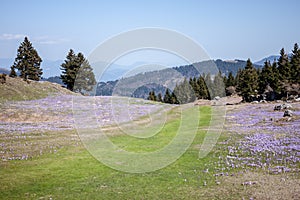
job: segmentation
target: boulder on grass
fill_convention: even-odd
[[[293,112],[290,110],[285,110],[284,113],[283,117],[292,117],[293,116]]]
[[[289,109],[293,107],[289,104],[283,104],[282,107],[284,109]]]
[[[282,105],[281,104],[279,105],[275,105],[274,107],[274,111],[279,111],[283,109]]]

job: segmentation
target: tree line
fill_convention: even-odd
[[[191,102],[197,99],[212,99],[218,96],[221,97],[236,94],[241,95],[245,102],[264,99],[271,100],[286,98],[300,94],[300,49],[296,42],[291,54],[287,54],[283,47],[280,51],[280,56],[278,60],[270,61],[266,61],[262,69],[256,69],[250,59],[247,60],[245,68],[239,69],[235,76],[231,72],[226,76],[220,72],[217,74],[203,74],[189,79],[185,78],[180,84],[177,84],[173,90],[167,89],[164,95],[160,93],[156,95],[154,91],[150,92],[148,98],[150,100],[173,104],[179,104]],[[96,82],[92,67],[82,53],[75,53],[71,48],[61,66],[61,73],[60,78],[68,90],[83,93],[93,90]],[[26,36],[17,51],[17,55],[13,64],[10,69],[9,77],[20,77],[29,83],[27,80],[39,81],[41,79],[43,72],[40,66],[42,62],[42,60],[37,51]]]
[[[65,61],[61,64],[61,68],[62,73],[60,77],[62,81],[66,86],[66,88],[72,91],[77,92],[84,93],[92,90],[96,82],[93,70],[88,61],[82,53],[75,54],[71,48],[66,57]],[[43,72],[40,66],[42,62],[42,60],[37,51],[27,37],[25,37],[23,42],[20,45],[17,51],[17,55],[13,64],[10,68],[10,72],[9,76],[13,78],[20,77],[28,83],[31,83],[27,80],[39,81],[42,77]]]
[[[198,77],[190,78],[188,82],[186,79],[175,87],[173,91],[167,90],[164,95],[160,94],[156,95],[154,91],[150,91],[148,99],[150,100],[173,104],[187,103],[195,101],[197,99],[212,99],[218,96],[221,97],[237,94],[243,97],[243,101],[248,102],[256,100],[266,100],[271,101],[279,99],[287,99],[295,96],[300,95],[300,50],[298,44],[296,43],[290,55],[290,57],[285,51],[283,47],[280,51],[280,55],[279,59],[272,62],[268,60],[265,61],[264,66],[260,69],[256,69],[250,59],[247,60],[245,68],[237,70],[238,71],[235,77],[231,71],[227,76],[222,74],[220,71],[217,75],[203,74]]]

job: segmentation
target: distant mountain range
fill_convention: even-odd
[[[127,66],[123,65],[119,65],[114,63],[111,65],[109,65],[108,69],[103,73],[102,77],[95,77],[101,81],[105,81],[114,80],[118,79],[131,69],[133,69],[138,66],[144,64],[142,63],[135,63],[131,65]],[[60,76],[61,72],[60,68],[62,63],[65,61],[61,60],[54,60],[56,61],[50,60],[44,60],[41,64],[41,68],[43,69],[43,78],[47,78],[51,77]],[[4,70],[5,74],[6,73],[8,72],[6,70],[10,71],[10,67],[14,64],[14,59],[6,58],[0,58],[0,69]],[[95,70],[100,69],[104,69],[102,68],[108,65],[102,62],[97,62],[99,63],[94,63],[92,66]],[[94,74],[98,74],[100,73],[96,73]]]
[[[259,65],[263,66],[265,61],[270,61],[272,64],[274,61],[278,61],[278,60],[280,57],[280,55],[272,55],[267,57],[266,57],[258,61],[257,61],[253,63]],[[292,57],[292,53],[288,54],[288,57],[290,58]]]
[[[114,63],[109,66],[107,70],[102,74],[102,77],[96,77],[96,79],[102,82],[113,81],[121,78],[127,73],[131,70],[141,66],[147,63],[135,63],[127,66],[123,65],[119,65]],[[216,65],[221,72],[227,75],[231,72],[235,75],[239,68],[244,68],[246,61],[240,60],[224,60],[218,59],[213,61],[215,63],[210,63],[211,61],[206,61],[193,64],[203,69],[203,65],[208,66],[212,64],[216,64]],[[60,76],[61,72],[60,69],[60,65],[65,61],[61,60],[48,60],[44,59],[41,66],[43,70],[43,77],[47,79],[47,78],[51,77]],[[10,67],[13,63],[15,59],[5,58],[0,58],[0,73],[9,73]],[[171,68],[174,69],[181,73],[185,76],[190,77],[196,74],[194,70],[188,65],[184,66],[175,67]],[[253,63],[257,69],[258,68],[262,67],[266,59],[271,61],[271,62],[278,59],[280,55],[272,55]],[[92,66],[95,70],[99,69],[103,69],[107,64],[100,62],[92,64]],[[96,75],[100,73],[95,72]],[[132,76],[136,74],[130,74]]]
[[[4,68],[0,68],[0,74],[7,74],[7,76],[10,72],[10,70]]]
[[[278,60],[280,56],[278,55],[273,55],[266,57],[260,60],[255,62],[254,64],[260,65],[263,66],[265,62],[266,61],[270,61],[272,64],[274,61],[278,61]]]
[[[63,62],[63,60],[55,60],[57,61],[49,60],[43,60],[42,64],[41,62],[41,67],[43,70],[43,77],[47,78],[52,76],[56,76],[60,75],[61,71],[60,70],[60,66]],[[10,71],[10,67],[13,65],[14,61],[14,59],[6,58],[1,58],[0,61],[0,68],[6,69]]]
[[[114,95],[123,96],[140,97],[144,98],[148,96],[149,91],[153,90],[157,93],[162,93],[167,88],[173,89],[176,85],[178,83],[184,80],[184,78],[198,77],[203,74],[207,74],[216,75],[219,71],[227,76],[231,71],[235,76],[239,69],[243,69],[246,65],[246,61],[240,60],[229,60],[225,61],[218,59],[216,60],[211,60],[207,61],[199,62],[193,64],[153,71],[139,73],[135,75],[127,77],[123,77],[118,81],[99,82],[96,91],[96,95]],[[259,68],[263,67],[260,65],[254,64],[254,67]]]

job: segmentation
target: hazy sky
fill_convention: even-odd
[[[103,41],[121,32],[143,27],[154,27],[165,28],[177,31],[186,35],[198,42],[207,52],[211,58],[232,59],[245,59],[250,58],[255,61],[272,54],[277,54],[283,46],[287,51],[291,50],[295,42],[300,42],[300,1],[296,0],[279,1],[255,0],[248,1],[236,0],[208,0],[204,1],[198,0],[135,0],[118,0],[96,1],[84,0],[80,1],[70,0],[28,0],[24,1],[10,0],[0,0],[0,58],[14,58],[19,44],[24,40],[24,35],[28,36],[42,58],[54,60],[64,59],[69,49],[73,48],[76,52],[80,51],[87,55]]]

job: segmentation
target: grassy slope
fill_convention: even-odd
[[[276,181],[277,187],[287,191],[285,199],[291,197],[295,188],[295,183],[300,184],[287,179],[283,186],[280,176],[274,176],[258,173],[250,173],[243,175],[231,177],[214,177],[214,167],[219,155],[223,153],[217,145],[213,151],[204,159],[198,159],[199,144],[203,140],[210,117],[210,107],[201,107],[201,126],[193,143],[184,155],[175,162],[166,168],[149,173],[136,174],[126,173],[114,170],[102,164],[93,158],[81,144],[77,145],[66,145],[55,153],[47,154],[40,157],[25,161],[0,161],[0,175],[1,179],[0,190],[0,199],[51,199],[94,199],[240,199],[244,196],[247,200],[255,194],[258,199],[275,199],[271,192],[276,192],[272,183]],[[157,147],[157,141],[163,145],[170,140],[171,136],[176,134],[179,119],[175,119],[169,121],[156,139],[146,142],[142,140],[134,141],[134,139],[130,140],[127,136],[118,135],[111,138],[116,144],[133,151],[140,151],[141,144],[144,149]],[[244,187],[240,185],[242,181],[256,180],[260,178],[260,184],[265,184],[267,185]],[[228,137],[225,133],[220,139],[222,141]],[[208,173],[202,171],[206,169],[210,169]],[[220,181],[220,186],[215,182]],[[278,190],[279,195],[283,193]],[[164,131],[167,127],[168,131]],[[267,192],[264,188],[268,188]],[[74,134],[74,132],[68,134]]]
[[[110,169],[93,158],[81,145],[77,146],[66,146],[54,154],[43,155],[42,157],[26,161],[11,161],[1,162],[0,178],[1,176],[0,198],[25,198],[34,199],[42,197],[57,199],[163,199],[189,199],[199,197],[199,189],[203,188],[203,181],[207,181],[209,186],[214,185],[214,180],[211,174],[204,173],[201,171],[207,168],[207,164],[216,158],[212,155],[202,160],[198,160],[198,148],[195,146],[202,141],[205,134],[205,130],[199,129],[198,134],[193,144],[187,152],[176,162],[165,168],[151,173],[135,174],[125,173]],[[139,146],[152,148],[157,146],[157,139],[152,142],[140,140],[140,144],[136,141],[128,141],[128,137],[120,136],[112,136],[112,140],[118,144],[127,148],[133,151],[139,151]],[[167,132],[163,129],[159,136],[160,144],[163,144],[170,140],[170,136],[175,135],[179,123],[179,119],[174,119],[166,124]],[[208,122],[209,116],[203,114],[203,112],[209,112],[209,108],[205,108],[202,112],[202,122]]]
[[[17,101],[20,100],[29,100],[43,98],[49,95],[58,94],[73,94],[73,93],[64,88],[63,89],[60,85],[52,83],[40,81],[41,82],[32,81],[31,80],[29,84],[25,81],[24,81],[20,78],[11,78],[7,76],[6,79],[6,83],[2,84],[0,84],[0,103],[9,100]]]
[[[182,157],[168,167],[151,173],[135,174],[126,173],[114,170],[102,164],[91,156],[82,144],[77,145],[65,143],[56,153],[50,153],[28,160],[0,161],[0,199],[51,199],[96,199],[238,199],[254,197],[260,199],[291,199],[296,192],[295,190],[299,184],[299,180],[287,179],[283,182],[281,176],[264,174],[259,172],[242,174],[231,177],[217,177],[213,176],[218,157],[224,153],[218,144],[205,159],[198,159],[199,144],[201,144],[206,132],[207,126],[210,120],[210,107],[201,107],[201,122],[194,142]],[[19,79],[8,79],[7,83],[0,86],[0,103],[7,100],[21,100],[42,98],[50,94],[69,94],[71,93],[57,85],[49,83],[42,83],[32,82],[28,84]],[[164,145],[175,135],[179,122],[179,118],[172,118],[157,137],[152,140],[134,140],[126,136],[120,135],[112,136],[112,141],[128,150],[135,151],[151,150]],[[240,183],[251,180],[259,180],[259,185],[243,187]],[[61,133],[53,133],[66,137],[77,133],[73,131],[66,131]],[[221,136],[220,141],[226,140],[229,136],[225,133]],[[206,169],[210,169],[208,173],[202,172]],[[62,142],[68,140],[61,137]]]

